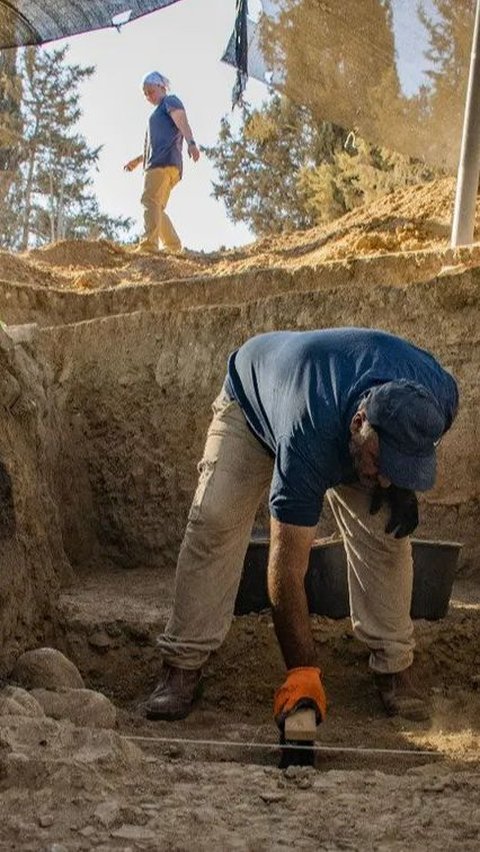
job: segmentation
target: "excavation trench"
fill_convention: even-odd
[[[139,746],[145,754],[175,762],[194,761],[229,762],[276,766],[279,760],[278,737],[272,714],[273,692],[282,680],[284,670],[268,610],[236,617],[223,647],[211,657],[205,669],[203,697],[186,720],[174,722],[147,721],[140,706],[155,684],[161,664],[155,639],[165,623],[173,591],[173,575],[164,576],[152,568],[124,569],[97,566],[60,597],[54,643],[79,667],[88,687],[105,693],[118,708],[118,732]],[[400,774],[409,768],[443,760],[458,767],[477,759],[480,742],[480,696],[476,674],[480,657],[480,587],[460,581],[456,582],[447,616],[437,621],[415,620],[419,682],[433,694],[433,720],[421,723],[385,717],[371,681],[367,650],[353,638],[349,618],[333,619],[312,614],[312,627],[329,699],[329,713],[326,723],[319,728],[315,761],[316,769],[377,769],[383,773]]]

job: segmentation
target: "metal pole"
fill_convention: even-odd
[[[452,227],[451,246],[455,247],[473,243],[475,212],[480,170],[480,0],[477,0],[471,57],[463,129],[461,150],[457,178],[457,184]]]

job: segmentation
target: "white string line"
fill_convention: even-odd
[[[353,747],[318,744],[312,746],[308,745],[284,744],[235,741],[222,741],[203,739],[157,737],[134,735],[122,735],[122,739],[133,741],[141,741],[168,745],[175,744],[200,745],[207,746],[267,749],[274,750],[283,749],[305,750],[319,752],[334,752],[365,754],[400,755],[414,757],[420,756],[441,757],[440,753],[427,750],[379,748],[371,747]]]

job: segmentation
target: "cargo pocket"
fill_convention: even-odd
[[[215,399],[211,406],[211,409],[215,417],[216,416],[221,416],[229,410],[238,404],[228,396],[223,388],[222,388],[221,392]]]
[[[212,482],[216,461],[202,459],[198,465],[199,478],[196,490],[192,502],[188,516],[188,521],[197,521],[202,513],[202,509],[204,509],[208,501],[209,493],[211,490]]]

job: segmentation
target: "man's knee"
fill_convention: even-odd
[[[188,523],[190,530],[210,536],[210,540],[213,546],[216,539],[221,538],[225,533],[234,531],[239,519],[239,514],[234,507],[225,502],[208,500],[199,505],[192,505],[188,518]]]

